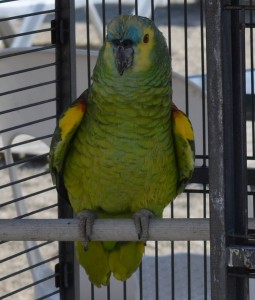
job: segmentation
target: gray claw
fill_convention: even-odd
[[[83,245],[85,251],[89,250],[88,249],[88,241],[92,240],[91,239],[90,237],[92,234],[92,230],[94,222],[94,221],[97,217],[97,213],[93,211],[88,210],[84,210],[77,214],[79,221],[78,225],[79,227],[79,232],[82,237],[83,237],[81,241]]]
[[[149,237],[149,222],[150,218],[154,217],[154,214],[150,211],[146,209],[142,209],[138,211],[133,215],[134,224],[135,224],[136,231],[138,235],[139,240],[143,241],[145,244]]]

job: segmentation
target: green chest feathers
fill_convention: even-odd
[[[176,168],[169,116],[165,118],[161,114],[156,118],[142,116],[138,117],[131,111],[122,115],[115,113],[111,115],[103,116],[94,110],[88,113],[81,125],[67,159],[65,169],[69,171],[64,173],[65,183],[69,191],[70,200],[77,198],[78,190],[80,201],[75,201],[74,207],[77,212],[83,209],[97,209],[117,214],[126,211],[132,212],[145,207],[154,206],[158,202],[155,213],[161,214],[163,207],[176,195]]]

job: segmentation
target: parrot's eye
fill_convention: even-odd
[[[146,43],[150,42],[149,41],[149,34],[145,34],[143,38],[143,42]]]

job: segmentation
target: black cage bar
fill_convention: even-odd
[[[253,181],[251,180],[254,169],[247,168],[247,139],[254,139],[254,131],[249,132],[246,127],[247,122],[251,116],[252,129],[254,126],[254,104],[250,103],[253,108],[247,113],[247,102],[251,98],[246,96],[248,84],[254,89],[254,81],[247,82],[247,44],[250,50],[251,65],[253,65],[253,22],[251,17],[255,8],[251,3],[241,3],[237,1],[215,1],[207,3],[207,38],[208,86],[209,133],[209,148],[210,168],[211,228],[211,257],[212,279],[212,299],[252,299],[255,294],[249,292],[249,277],[252,277],[254,266],[240,263],[234,262],[233,249],[238,249],[247,257],[253,253],[254,249],[253,237],[248,234],[248,191],[250,185],[252,190]],[[250,28],[250,37],[249,44],[246,43],[246,28]],[[250,280],[250,292],[253,288],[254,282]],[[248,23],[247,19],[247,13],[251,14]],[[253,79],[253,67],[250,71]],[[242,254],[237,254],[240,260]],[[217,143],[221,147],[214,147]]]
[[[74,1],[67,1],[55,0],[56,12],[56,17],[52,24],[55,28],[55,32],[53,32],[53,41],[56,45],[56,104],[57,120],[63,112],[76,98],[76,73],[75,28],[74,9],[75,11]],[[59,257],[60,261],[56,268],[57,277],[56,284],[60,289],[60,299],[77,299],[76,293],[77,294],[79,290],[79,283],[77,271],[77,264],[74,259],[74,243],[66,242],[59,242]],[[59,218],[69,218],[73,217],[72,209],[68,203],[59,197],[58,206],[58,214]]]

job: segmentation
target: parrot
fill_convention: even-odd
[[[195,157],[194,134],[190,120],[172,101],[171,72],[171,60],[168,48],[164,37],[153,21],[145,17],[130,15],[120,15],[108,22],[105,42],[100,50],[93,73],[91,86],[82,93],[63,113],[59,119],[51,141],[49,162],[52,179],[60,195],[69,201],[74,212],[78,216],[79,229],[84,239],[76,242],[76,257],[88,275],[90,281],[98,287],[109,284],[111,275],[124,282],[134,273],[141,263],[149,233],[148,229],[151,218],[162,217],[163,209],[184,190],[193,173]],[[96,218],[109,219],[133,219],[139,241],[91,241],[92,228]]]

